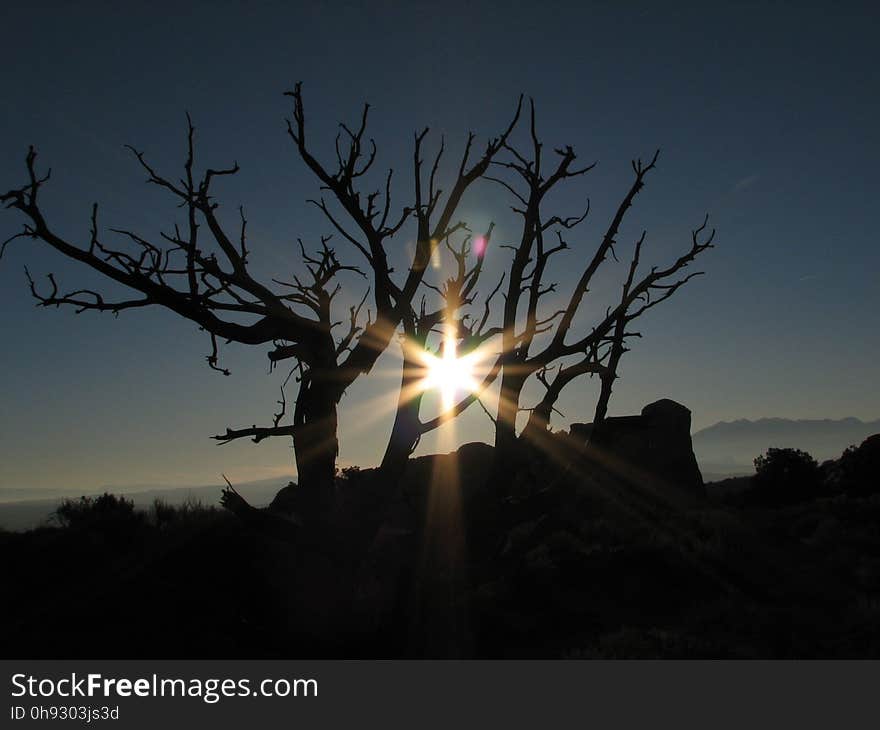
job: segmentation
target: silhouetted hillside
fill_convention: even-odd
[[[387,500],[394,488],[374,470],[350,470],[339,476],[336,491],[340,517],[331,530],[312,535],[280,514],[259,510],[248,520],[218,509],[161,507],[139,515],[130,503],[108,497],[68,504],[58,525],[22,533],[0,533],[0,552],[11,591],[0,605],[4,653],[14,657],[396,657],[880,657],[880,495],[855,490],[778,506],[717,501],[631,470],[602,452],[561,433],[505,490],[511,495],[499,510],[490,481],[493,448],[471,443],[454,453],[411,459],[403,478],[401,499]],[[842,484],[864,484],[865,468],[877,463],[873,442],[841,461]],[[295,497],[295,488],[278,496],[277,505]]]
[[[695,454],[707,481],[754,472],[753,460],[768,448],[799,448],[809,452],[819,461],[838,457],[844,449],[851,445],[859,444],[870,435],[880,432],[880,420],[865,422],[855,418],[811,420],[795,420],[780,418],[766,418],[752,421],[745,419],[728,422],[723,421],[694,433],[692,439]]]

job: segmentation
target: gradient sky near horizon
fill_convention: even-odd
[[[281,93],[302,80],[312,136],[329,153],[339,120],[356,120],[363,102],[372,104],[371,134],[379,146],[378,168],[397,167],[398,201],[403,204],[413,131],[427,125],[457,155],[468,129],[484,140],[507,124],[520,92],[534,97],[546,149],[571,143],[582,160],[600,164],[554,203],[571,214],[590,196],[593,211],[582,229],[568,238],[573,249],[554,262],[563,293],[631,180],[630,159],[662,149],[661,159],[619,237],[624,252],[646,227],[646,259],[660,263],[687,247],[690,229],[708,212],[718,240],[699,267],[707,272],[639,323],[644,336],[624,360],[610,411],[631,414],[658,397],[671,397],[692,408],[694,429],[722,420],[765,417],[874,419],[880,416],[878,303],[880,260],[875,217],[880,161],[876,6],[787,3],[684,4],[626,3],[443,3],[32,3],[4,6],[0,78],[5,108],[0,124],[0,189],[22,185],[26,145],[33,143],[53,173],[43,204],[53,226],[77,241],[87,235],[90,205],[100,201],[103,224],[155,235],[181,215],[144,177],[122,146],[133,143],[169,176],[178,175],[184,156],[184,111],[189,111],[197,128],[199,161],[210,167],[238,160],[243,172],[216,189],[227,213],[244,204],[250,223],[255,267],[285,278],[296,265],[295,238],[314,242],[329,226],[305,201],[319,192],[284,132],[291,105]],[[163,311],[130,311],[117,317],[34,307],[22,270],[26,264],[35,276],[52,271],[71,288],[97,283],[90,273],[32,241],[15,241],[0,262],[0,410],[0,486],[85,490],[110,485],[215,483],[221,471],[237,482],[292,473],[292,453],[288,439],[216,447],[209,434],[271,419],[283,373],[267,374],[266,349],[228,346],[221,356],[233,373],[227,379],[205,367],[209,341],[195,326]],[[391,352],[344,397],[340,432],[342,464],[375,464],[387,439],[397,378],[397,353]],[[515,232],[496,188],[476,188],[461,212],[475,229],[498,221],[488,266],[499,272],[507,258],[498,245]],[[591,418],[595,388],[588,380],[567,389],[557,426]],[[454,441],[491,440],[490,422],[474,407],[455,423]],[[1,211],[0,239],[15,233],[21,221],[15,211]],[[437,447],[437,434],[420,444],[419,454]],[[612,269],[606,286],[616,288],[622,268]],[[362,287],[352,278],[347,296]]]

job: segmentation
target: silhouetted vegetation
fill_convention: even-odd
[[[880,434],[869,437],[859,447],[851,446],[844,452],[839,461],[830,463],[826,469],[826,480],[830,488],[834,490],[857,496],[864,496],[880,493]]]
[[[647,266],[641,259],[647,231],[635,239],[619,297],[596,302],[597,276],[609,260],[617,261],[622,226],[660,155],[631,161],[633,175],[596,240],[572,258],[578,274],[559,303],[546,304],[559,283],[550,280],[549,260],[568,251],[573,231],[590,215],[590,199],[577,213],[548,209],[565,185],[590,173],[597,163],[581,164],[571,145],[554,145],[550,156],[539,138],[534,101],[528,102],[528,130],[518,128],[524,100],[520,97],[510,122],[488,141],[481,155],[474,153],[475,134],[467,134],[458,164],[445,170],[443,138],[427,163],[428,128],[414,134],[412,175],[402,205],[393,195],[391,169],[378,189],[370,188],[378,146],[367,134],[369,104],[356,125],[341,124],[329,162],[317,151],[300,83],[286,94],[294,105],[286,128],[295,153],[320,188],[315,204],[355,261],[351,263],[323,235],[312,251],[300,240],[297,270],[260,276],[252,262],[246,214],[240,206],[234,226],[222,215],[216,187],[239,172],[239,165],[198,169],[195,126],[187,116],[185,158],[182,177],[161,172],[137,148],[127,147],[149,183],[164,191],[186,217],[156,234],[100,226],[98,202],[92,205],[88,242],[79,242],[56,230],[44,202],[50,174],[38,168],[36,148],[27,149],[24,184],[0,194],[2,204],[20,215],[23,227],[0,245],[0,258],[8,245],[23,239],[39,243],[92,270],[113,294],[88,288],[62,289],[51,272],[43,288],[25,270],[31,293],[40,306],[119,314],[135,308],[164,308],[195,324],[210,337],[209,368],[229,376],[219,357],[222,342],[267,347],[270,367],[290,364],[271,424],[228,429],[213,437],[220,442],[291,438],[298,473],[297,516],[288,529],[310,522],[314,533],[332,534],[335,520],[334,483],[338,450],[338,407],[344,393],[373,366],[402,328],[404,336],[398,408],[381,467],[392,482],[404,468],[422,435],[464,412],[498,379],[499,395],[494,421],[496,498],[508,498],[506,487],[532,448],[544,449],[552,414],[565,387],[582,376],[597,376],[602,385],[593,417],[597,428],[605,418],[620,360],[638,333],[632,324],[699,274],[685,271],[714,244],[707,216],[686,238],[677,255],[662,265]],[[476,240],[461,215],[466,194],[479,180],[494,183],[503,195],[494,206],[510,207],[519,220],[504,248],[514,251],[509,266],[493,290],[482,298],[481,317],[465,311],[478,300],[477,288],[494,223]],[[476,352],[491,340],[486,369],[455,403],[455,386],[433,419],[420,418],[426,355]],[[531,379],[545,389],[521,433],[516,432],[524,389]],[[360,277],[367,282],[341,319],[333,307],[347,277]],[[430,265],[445,250],[454,258],[456,274],[438,286],[425,277]],[[222,504],[247,520],[255,517],[253,507],[230,487]],[[414,242],[401,275],[388,263],[392,248],[402,242]],[[500,290],[504,304],[500,324],[492,323],[491,301]],[[439,294],[440,304],[433,307],[423,289]],[[289,385],[298,391],[289,405],[285,388]]]
[[[757,457],[754,462],[756,471],[753,481],[752,497],[756,500],[773,505],[791,504],[815,498],[822,492],[823,476],[818,464],[808,453],[797,449],[787,448],[769,448],[766,453]]]
[[[297,156],[320,186],[317,206],[359,265],[344,261],[325,235],[312,252],[299,242],[300,270],[262,277],[252,265],[243,208],[232,228],[218,211],[216,186],[239,167],[196,170],[195,129],[188,118],[184,176],[160,174],[135,148],[130,149],[150,183],[166,191],[185,215],[150,240],[134,230],[101,228],[95,203],[86,243],[68,241],[50,225],[42,204],[49,175],[38,170],[34,147],[27,152],[25,184],[0,195],[0,201],[23,216],[23,228],[4,242],[36,240],[99,274],[121,300],[90,289],[63,290],[50,273],[45,289],[26,274],[38,305],[115,313],[143,307],[162,307],[195,324],[209,336],[208,366],[221,374],[220,342],[267,346],[270,365],[291,364],[271,424],[225,429],[215,440],[292,438],[299,482],[281,489],[266,509],[253,506],[228,481],[217,509],[190,502],[176,508],[158,500],[146,513],[115,494],[64,501],[55,512],[55,524],[22,534],[0,533],[7,581],[17,596],[1,605],[8,655],[63,656],[433,657],[727,657],[872,656],[880,655],[880,505],[877,500],[878,436],[821,467],[804,451],[772,448],[755,460],[756,474],[738,494],[717,499],[706,492],[691,445],[690,410],[666,398],[648,405],[639,416],[608,418],[608,406],[621,358],[639,334],[631,324],[701,273],[685,271],[714,244],[707,216],[663,266],[641,262],[646,232],[633,240],[619,295],[597,302],[596,273],[621,250],[621,226],[659,157],[632,160],[633,178],[586,256],[578,252],[572,288],[549,308],[549,264],[590,211],[549,211],[563,184],[586,175],[595,165],[577,165],[573,147],[559,146],[548,156],[538,136],[533,104],[524,140],[516,140],[522,104],[476,160],[471,133],[451,174],[442,170],[443,141],[425,166],[427,129],[414,135],[412,186],[403,206],[392,202],[391,170],[378,191],[365,187],[377,150],[366,135],[368,106],[352,129],[342,124],[329,165],[316,154],[300,85],[294,86],[288,133]],[[373,366],[401,329],[405,336],[400,398],[388,448],[379,469],[338,468],[338,404],[349,387]],[[466,191],[480,179],[499,185],[520,222],[504,246],[513,252],[504,276],[482,301],[482,317],[470,315],[493,223],[478,244],[459,215]],[[420,418],[422,359],[442,329],[438,353],[472,352],[493,340],[487,373],[457,402],[444,403],[435,419]],[[472,405],[498,379],[493,446],[469,444],[452,454],[409,459],[421,436]],[[593,421],[562,435],[549,430],[551,417],[566,386],[587,374],[600,380]],[[437,287],[425,276],[442,243],[455,259],[457,273]],[[341,319],[332,310],[344,275],[368,281]],[[388,264],[391,246],[413,242],[401,272]],[[530,377],[543,388],[534,408],[520,404]],[[504,308],[499,326],[491,325],[491,300],[500,290]],[[437,292],[443,302],[429,307],[421,290]],[[528,424],[518,432],[517,416],[528,409]],[[289,405],[284,388],[292,382],[298,391]]]
[[[775,489],[766,477],[782,473],[785,499],[729,501],[679,492],[663,482],[625,474],[564,434],[553,436],[557,458],[542,463],[539,477],[520,478],[499,512],[487,482],[492,470],[493,448],[471,443],[453,454],[411,459],[404,480],[403,498],[388,505],[389,487],[376,469],[348,469],[338,475],[335,490],[352,519],[328,540],[290,540],[290,531],[255,527],[225,511],[192,503],[176,507],[160,502],[141,513],[124,498],[109,495],[63,503],[53,524],[27,533],[0,533],[0,550],[17,598],[2,605],[6,654],[13,656],[292,656],[665,657],[877,657],[880,648],[880,495],[853,489],[797,490],[790,481],[800,468],[810,481],[816,477],[813,462],[805,454],[774,449],[763,456],[760,488]],[[852,449],[820,473],[863,478],[877,439]],[[363,529],[359,522],[377,509],[382,515],[379,533]],[[432,546],[438,540],[448,564],[438,566]]]
[[[53,517],[61,525],[71,530],[92,533],[116,542],[130,540],[133,536],[146,523],[146,514],[135,510],[133,502],[125,498],[104,492],[104,494],[96,497],[83,496],[78,499],[64,499],[56,509]]]
[[[128,229],[101,230],[97,202],[91,207],[89,243],[82,245],[53,229],[42,206],[44,189],[51,176],[37,171],[35,147],[30,146],[25,161],[27,182],[0,195],[3,207],[19,211],[25,220],[21,230],[0,243],[0,258],[9,244],[20,239],[40,241],[66,257],[91,268],[112,291],[121,284],[123,298],[89,289],[61,290],[53,273],[44,292],[26,271],[32,295],[42,307],[73,307],[77,312],[122,312],[143,307],[165,308],[195,324],[211,338],[207,364],[214,371],[230,375],[220,362],[221,342],[268,346],[270,365],[294,363],[281,389],[280,409],[269,425],[230,429],[214,437],[222,443],[245,437],[256,441],[279,436],[292,438],[301,493],[300,510],[319,520],[331,507],[338,442],[337,404],[358,376],[368,372],[393,339],[423,282],[428,265],[442,242],[468,227],[456,217],[467,188],[483,178],[495,158],[503,149],[520,116],[521,98],[511,120],[478,157],[473,150],[475,134],[468,134],[455,173],[437,175],[446,145],[441,141],[429,174],[424,174],[422,158],[427,129],[414,138],[414,175],[402,205],[392,201],[392,170],[388,171],[382,190],[365,189],[365,177],[378,158],[375,141],[365,136],[370,105],[365,105],[358,126],[340,125],[347,140],[336,139],[334,161],[324,164],[313,146],[313,132],[307,125],[302,87],[298,83],[288,95],[294,104],[286,129],[296,154],[319,185],[321,201],[311,200],[325,213],[329,224],[349,246],[358,264],[346,263],[324,235],[313,252],[299,239],[301,263],[297,270],[263,277],[252,267],[246,215],[242,206],[233,228],[218,210],[216,185],[239,172],[238,163],[198,171],[195,149],[195,128],[187,115],[186,152],[183,175],[164,175],[148,162],[143,152],[127,146],[149,182],[167,192],[186,217],[185,224],[172,221],[166,231],[145,234]],[[341,321],[333,306],[345,276],[359,276],[368,282]],[[402,281],[395,281],[387,259],[391,246],[414,237],[415,245]],[[292,381],[298,389],[290,410],[284,389]]]

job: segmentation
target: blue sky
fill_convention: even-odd
[[[295,238],[314,240],[329,227],[304,201],[318,191],[283,131],[290,102],[281,93],[303,81],[310,126],[329,152],[339,119],[355,119],[363,102],[371,102],[380,165],[407,169],[413,130],[428,125],[457,152],[468,129],[485,138],[505,125],[521,92],[534,97],[546,147],[572,144],[584,161],[599,160],[597,168],[556,201],[563,212],[575,212],[589,195],[593,211],[554,275],[564,293],[630,181],[629,159],[662,149],[661,159],[619,238],[626,247],[647,228],[646,258],[661,263],[686,246],[690,229],[709,212],[718,242],[699,267],[708,272],[639,324],[644,335],[624,361],[610,412],[631,413],[658,397],[671,397],[691,407],[696,428],[721,420],[775,416],[809,418],[880,415],[880,390],[876,389],[880,258],[875,221],[880,145],[876,131],[880,103],[876,43],[878,12],[868,6],[824,7],[782,3],[677,5],[672,9],[634,3],[527,4],[375,3],[31,4],[5,9],[0,70],[6,112],[0,120],[0,188],[20,185],[27,145],[33,143],[54,174],[43,204],[55,227],[77,241],[87,233],[90,204],[100,201],[103,223],[155,234],[180,216],[169,200],[147,185],[122,145],[135,144],[161,169],[176,175],[184,156],[184,111],[190,111],[198,131],[198,153],[205,166],[239,161],[243,172],[218,190],[226,211],[245,205],[251,225],[255,267],[267,274],[296,267]],[[91,487],[153,483],[194,484],[216,481],[221,471],[240,481],[291,472],[293,454],[287,441],[216,446],[207,437],[229,426],[266,422],[273,412],[281,374],[267,375],[265,349],[230,346],[222,354],[232,376],[213,374],[203,363],[210,343],[194,326],[160,310],[105,316],[34,308],[22,268],[77,286],[96,283],[92,275],[31,241],[17,241],[0,262],[0,325],[4,344],[0,372],[0,487]],[[392,351],[342,401],[341,463],[372,464],[383,447],[392,421],[373,407],[377,399],[393,399],[397,360]],[[476,228],[496,220],[498,242],[514,230],[496,189],[483,186],[470,195],[462,212]],[[595,392],[588,380],[566,390],[558,426],[591,417]],[[456,422],[453,441],[490,440],[490,423],[478,408]],[[20,224],[15,212],[3,211],[0,226],[3,239]],[[505,263],[503,249],[491,249],[488,268],[499,272]],[[596,297],[616,286],[622,269],[611,269]],[[419,446],[422,454],[437,446],[434,436]]]

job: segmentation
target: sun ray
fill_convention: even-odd
[[[444,332],[440,353],[436,355],[425,349],[417,348],[411,354],[414,359],[422,363],[424,374],[418,385],[422,391],[435,390],[440,394],[441,413],[453,409],[459,396],[479,390],[481,380],[489,370],[490,351],[483,346],[465,354],[459,354],[456,334],[452,328],[446,328]]]

